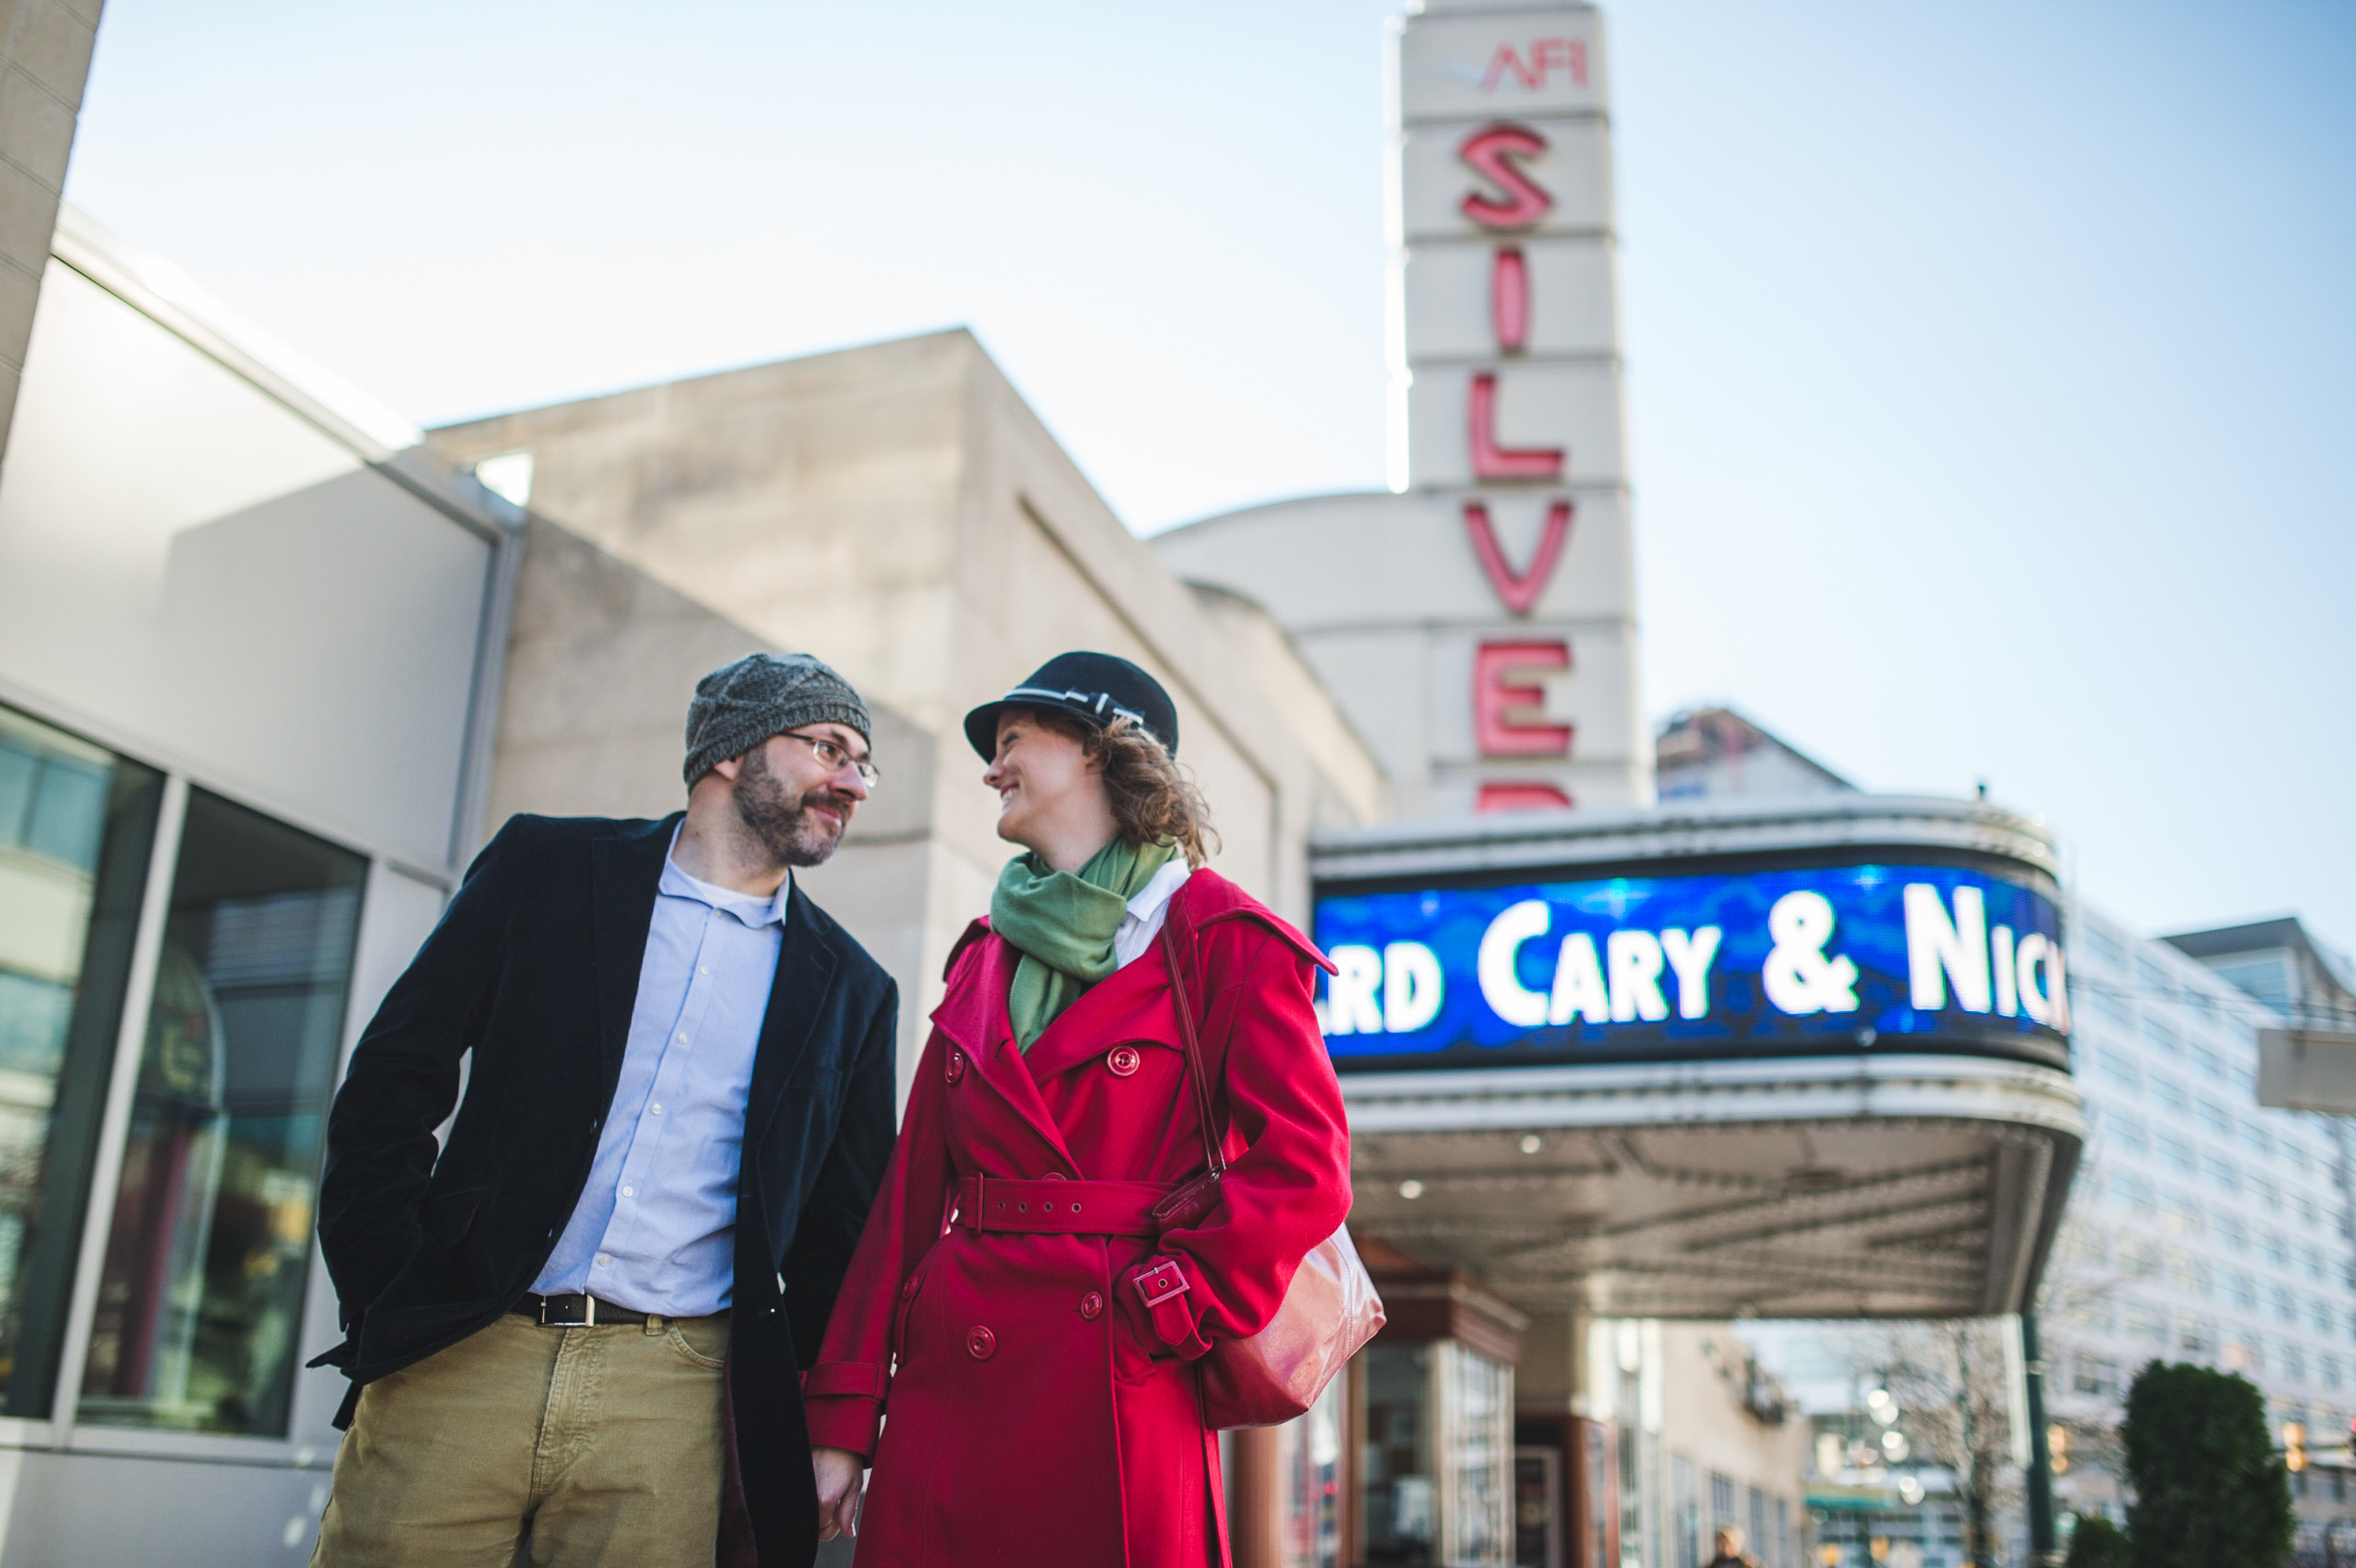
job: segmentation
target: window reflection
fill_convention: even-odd
[[[1276,1429],[1282,1493],[1282,1568],[1339,1568],[1345,1393],[1349,1372],[1331,1382],[1305,1414]]]
[[[1435,1562],[1438,1533],[1437,1496],[1432,1449],[1432,1347],[1376,1343],[1361,1353],[1366,1382],[1363,1473],[1363,1555],[1369,1564],[1431,1564]]]
[[[254,1434],[285,1432],[307,1267],[317,1168],[337,1053],[365,864],[360,858],[203,792],[191,792],[147,1026],[79,1408],[85,1421]]]
[[[0,1378],[8,1415],[48,1417],[81,1225],[161,792],[160,775],[20,714],[0,709]]]

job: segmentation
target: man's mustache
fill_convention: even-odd
[[[846,825],[858,807],[858,798],[841,791],[830,790],[821,792],[804,795],[802,808],[806,810],[814,806],[823,807],[834,810]]]

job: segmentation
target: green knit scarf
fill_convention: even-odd
[[[1024,853],[1008,861],[993,891],[990,912],[992,929],[1022,953],[1007,998],[1017,1045],[1025,1053],[1055,1018],[1090,987],[1115,972],[1114,941],[1130,899],[1178,852],[1174,843],[1136,845],[1118,835],[1073,874],[1055,871],[1036,854]]]

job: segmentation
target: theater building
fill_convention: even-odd
[[[2026,1303],[2062,1216],[2085,1128],[2069,1068],[2066,940],[2053,840],[2039,823],[1981,804],[1870,797],[1729,713],[1685,714],[1661,759],[1673,776],[1660,804],[1638,696],[1631,501],[1622,425],[1608,52],[1596,9],[1558,0],[1429,0],[1397,24],[1391,59],[1392,483],[1388,492],[1303,498],[1205,519],[1157,536],[1153,547],[1185,579],[1262,604],[1293,640],[1390,774],[1399,821],[1313,836],[1314,933],[1340,965],[1323,1005],[1353,1125],[1359,1232],[1399,1312],[1332,1416],[1333,1463],[1287,1485],[1282,1562],[1698,1566],[1714,1526],[1740,1526],[1767,1564],[1800,1560],[1807,1435],[1725,1324],[1735,1317],[1980,1315]]]

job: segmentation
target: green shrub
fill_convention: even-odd
[[[2122,1434],[2128,1478],[2136,1496],[2127,1514],[2135,1568],[2283,1568],[2290,1560],[2296,1527],[2286,1472],[2272,1449],[2263,1396],[2247,1380],[2192,1364],[2151,1363],[2142,1369],[2130,1388]]]
[[[2127,1535],[2106,1518],[2100,1515],[2083,1515],[2079,1519],[2070,1542],[2064,1568],[2134,1568],[2134,1559]]]

